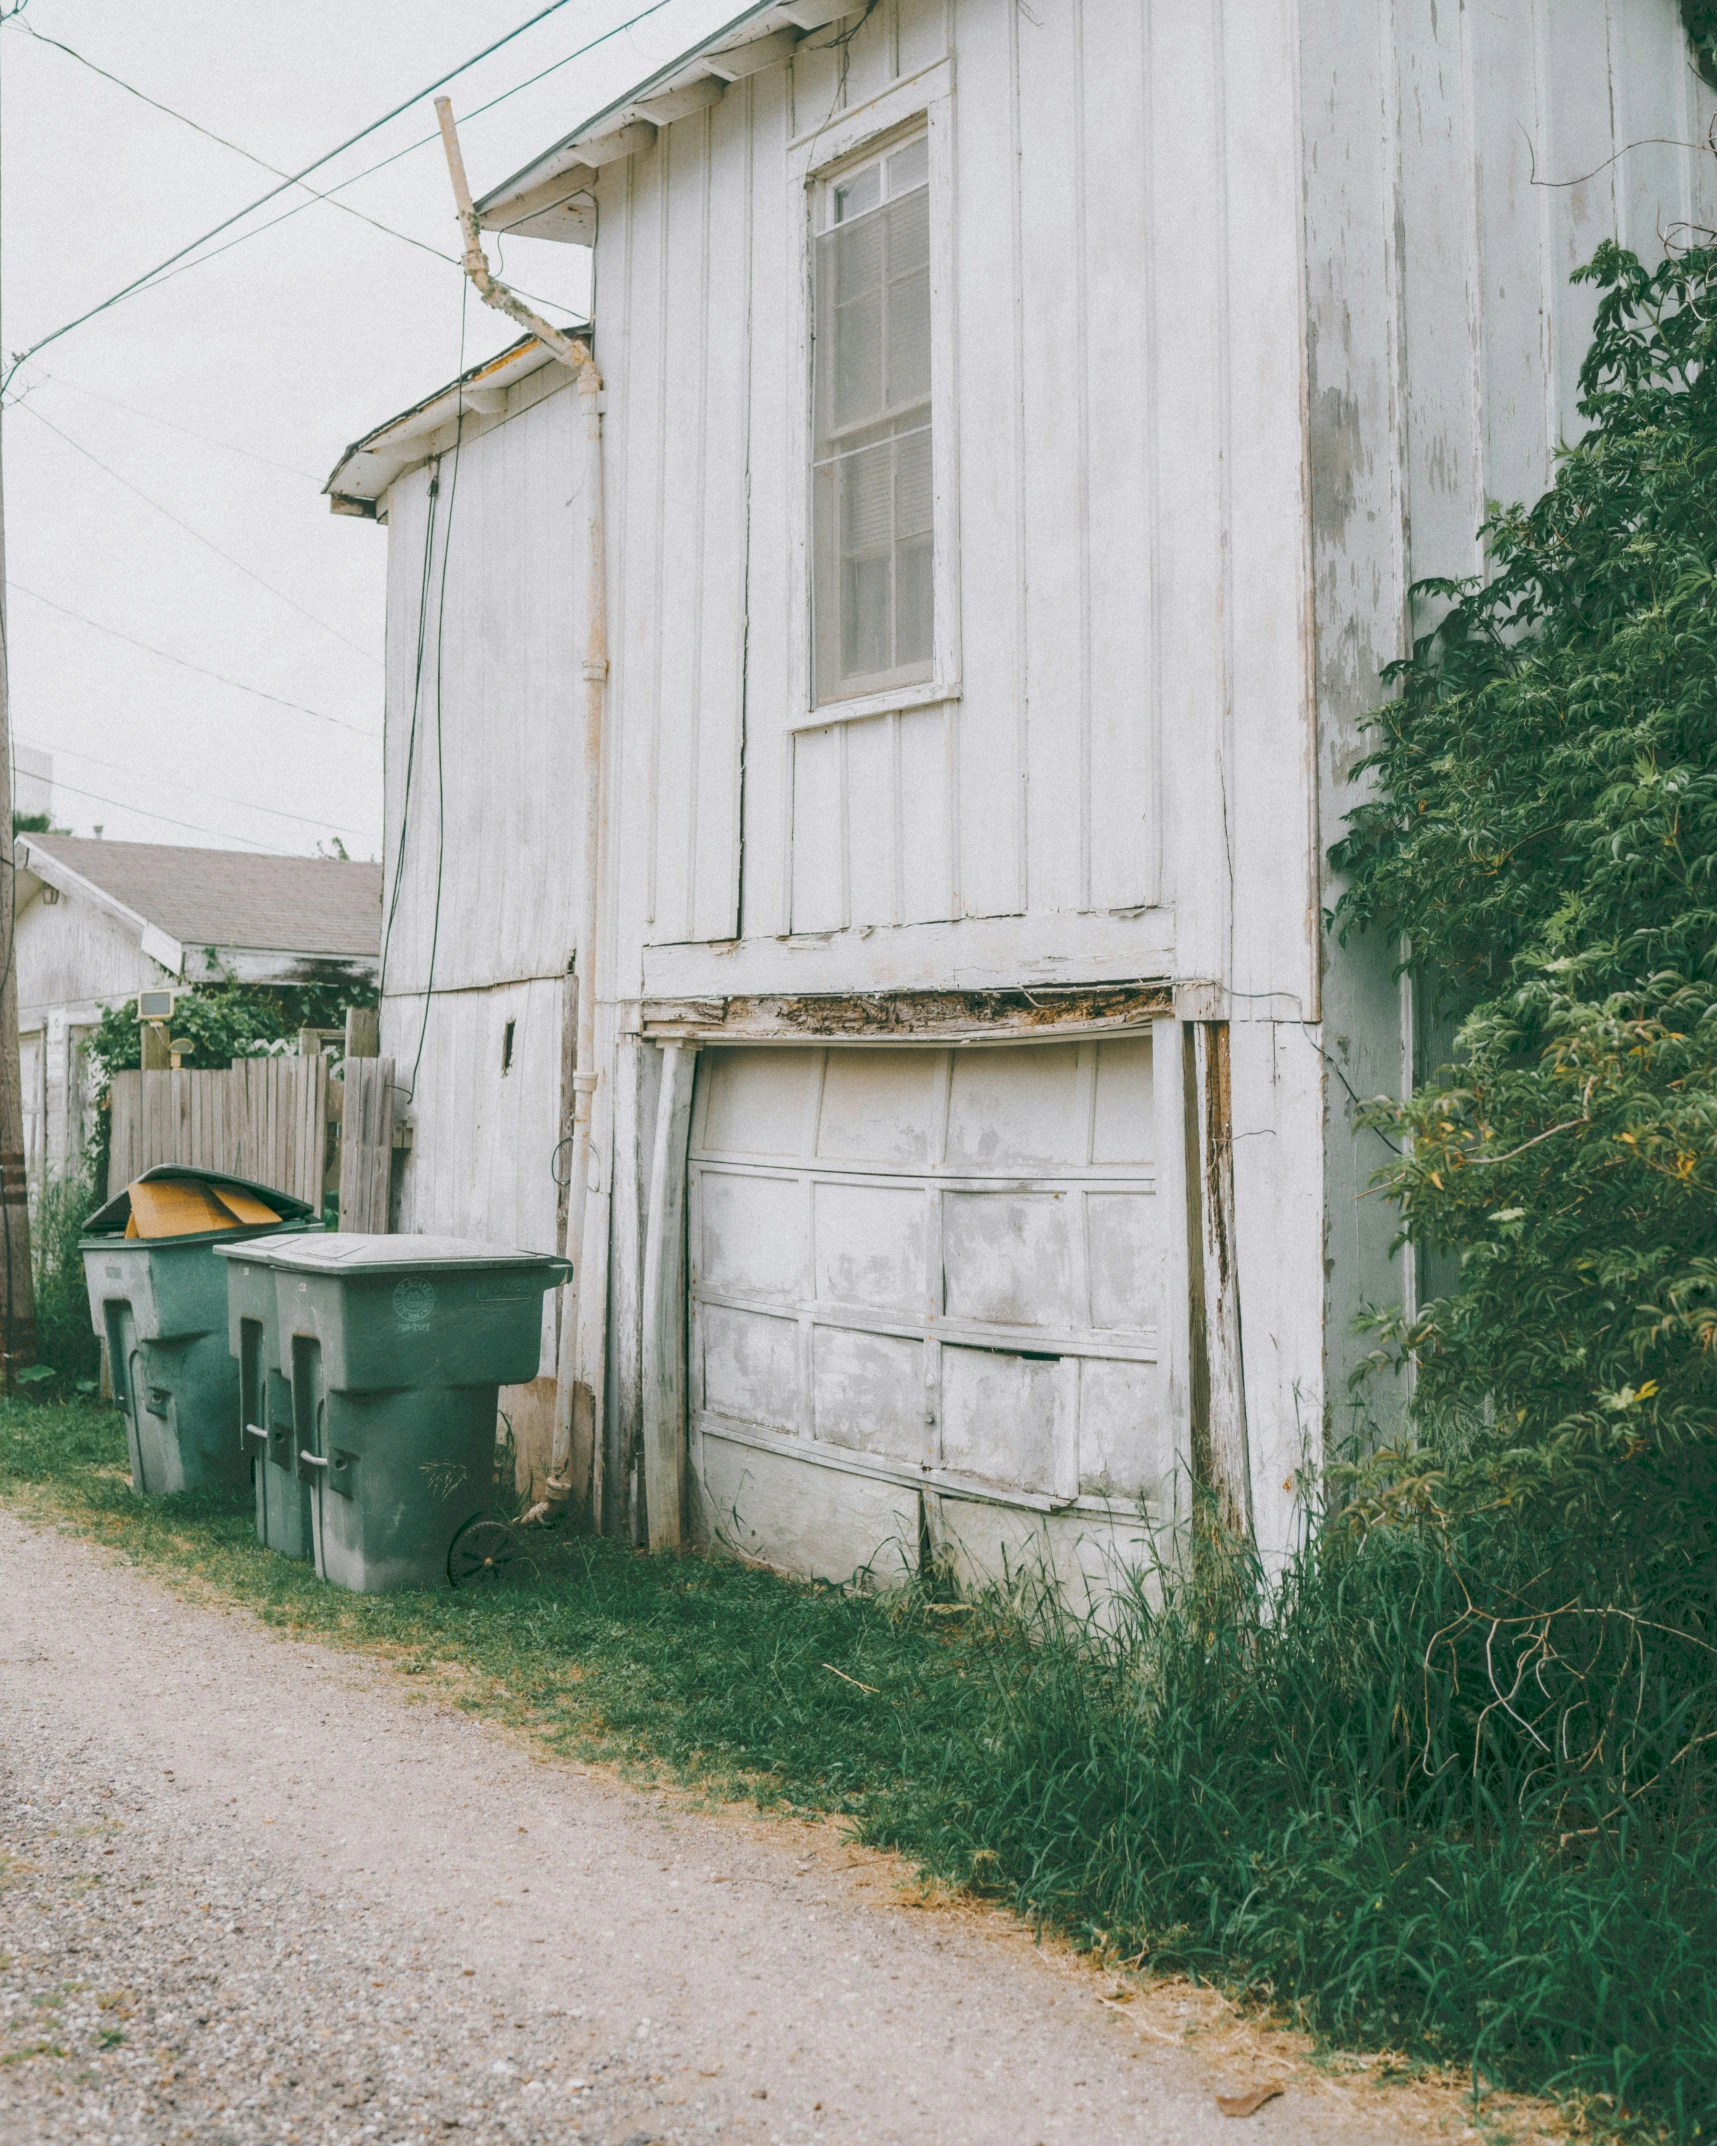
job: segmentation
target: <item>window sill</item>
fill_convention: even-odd
[[[930,680],[823,705],[789,723],[788,729],[795,733],[859,721],[886,714],[922,709],[960,700],[962,689],[959,679]]]

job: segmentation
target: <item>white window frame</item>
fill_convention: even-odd
[[[791,577],[789,730],[798,731],[957,700],[960,696],[959,518],[955,282],[955,214],[951,68],[945,59],[788,146],[789,207],[799,238],[788,338],[801,389],[792,402],[788,443]],[[814,262],[818,195],[846,167],[859,165],[921,131],[929,146],[933,531],[933,655],[928,679],[817,705],[813,657],[814,528],[812,507]]]

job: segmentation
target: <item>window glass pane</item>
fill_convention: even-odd
[[[901,539],[920,536],[928,538],[932,530],[933,501],[930,433],[927,429],[900,439],[895,448],[895,535]]]
[[[933,654],[933,539],[928,152],[922,138],[841,179],[824,197],[827,222],[815,250],[813,582],[815,696],[819,703],[928,676]]]
[[[872,166],[835,186],[833,197],[833,221],[838,225],[876,206],[881,198],[881,167]]]
[[[886,553],[875,557],[846,560],[843,575],[842,674],[846,679],[879,673],[891,667],[889,602],[890,560]]]
[[[924,186],[928,180],[928,137],[922,137],[887,158],[888,190],[892,198],[914,187]]]
[[[928,665],[933,654],[932,548],[929,539],[901,546],[896,559],[896,628],[893,660],[897,667],[917,663]]]

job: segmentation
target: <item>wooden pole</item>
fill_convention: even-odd
[[[36,1339],[24,1141],[16,963],[16,860],[11,818],[13,792],[9,696],[9,637],[5,593],[3,455],[0,451],[0,791],[8,815],[0,909],[4,958],[0,970],[0,1364],[5,1392],[13,1391],[15,1369],[35,1361]]]

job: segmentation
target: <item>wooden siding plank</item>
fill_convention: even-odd
[[[1090,480],[1084,491],[1088,690],[1088,745],[1083,802],[1085,856],[1081,907],[1107,909],[1144,905],[1154,897],[1155,618],[1156,602],[1149,431],[1155,400],[1155,269],[1150,240],[1150,184],[1145,132],[1145,11],[1138,0],[1083,0],[1081,175],[1084,314],[1085,453]],[[1138,263],[1137,273],[1117,274],[1116,262]]]
[[[685,1488],[685,1197],[688,1141],[696,1052],[693,1046],[670,1044],[663,1048],[660,1090],[656,1109],[643,1280],[642,1448],[649,1549],[656,1551],[677,1547],[682,1535]]]
[[[962,597],[957,913],[970,917],[1018,913],[1025,907],[1023,602],[1027,538],[1021,487],[1026,330],[1020,279],[1019,198],[1013,48],[1017,12],[974,0],[955,0],[959,87],[952,114],[957,178],[953,202],[932,198],[931,216],[955,218],[956,289],[951,296],[957,377],[957,412],[964,445],[957,519]]]
[[[806,576],[804,552],[784,539],[790,524],[787,487],[805,478],[785,466],[791,401],[807,396],[803,348],[788,332],[788,304],[793,285],[802,201],[784,182],[785,147],[788,134],[789,70],[780,68],[746,81],[750,126],[750,253],[746,267],[748,310],[748,482],[743,797],[743,871],[741,929],[747,936],[786,930],[790,920],[792,737],[787,726],[800,711],[791,708],[791,580]]]

